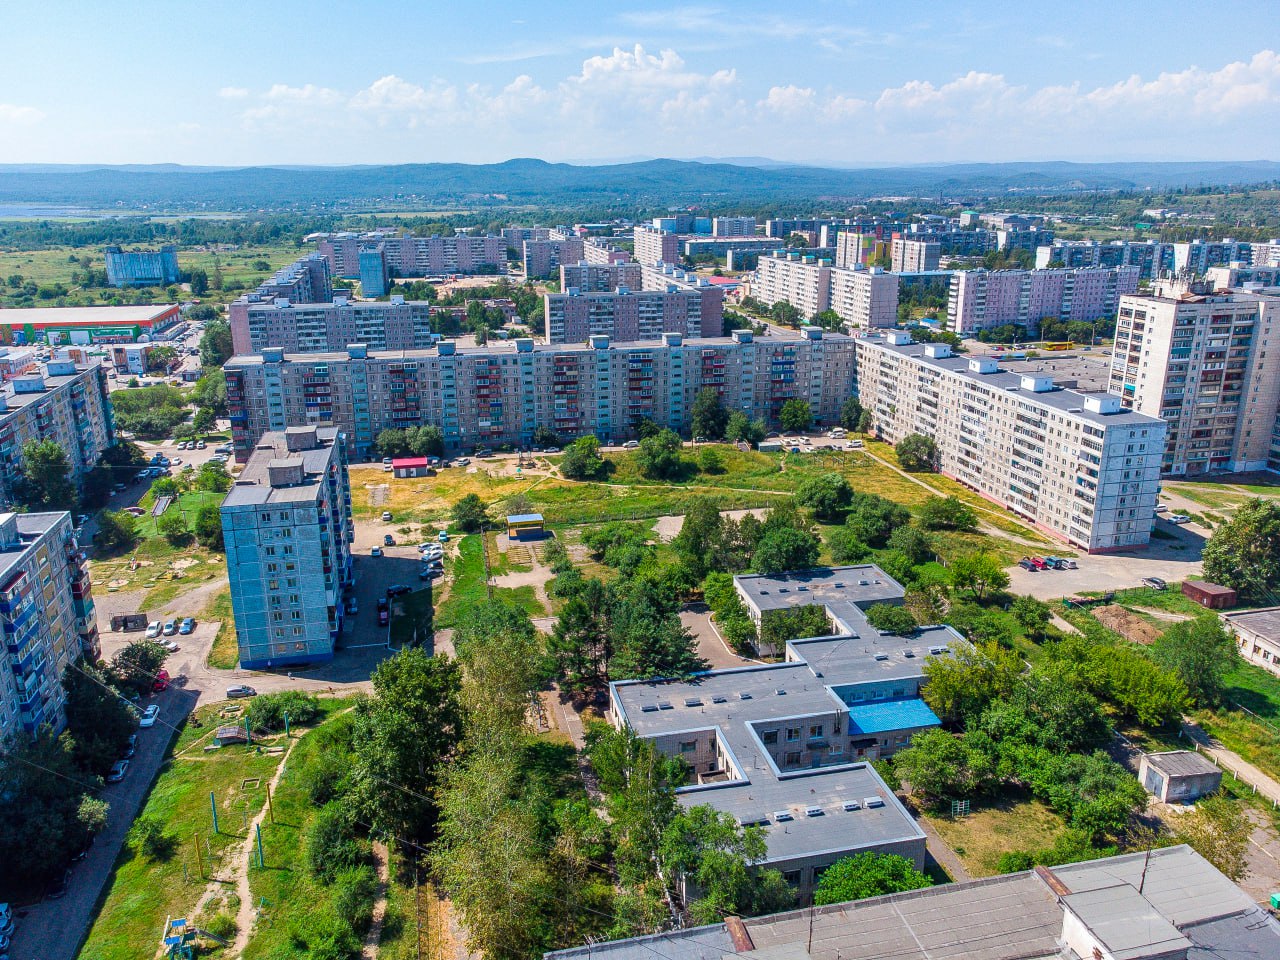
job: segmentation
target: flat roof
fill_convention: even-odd
[[[813,604],[822,604],[836,621],[838,629],[849,633],[869,630],[862,610],[876,603],[885,602],[900,602],[904,595],[904,588],[875,564],[858,564],[791,572],[775,575],[754,574],[734,576],[734,582],[740,593],[760,612]]]
[[[506,517],[507,524],[522,523],[543,523],[543,516],[538,513],[531,513],[529,514],[510,515]]]
[[[0,310],[0,322],[11,324],[95,324],[151,322],[180,309],[178,304],[159,304],[159,305],[59,307],[11,308]]]
[[[983,374],[970,371],[968,367],[970,356],[962,354],[941,358],[926,357],[924,344],[895,345],[889,343],[882,337],[865,336],[857,338],[870,345],[917,361],[924,365],[967,379],[989,390],[1003,391],[1098,425],[1126,425],[1143,426],[1161,424],[1162,420],[1122,408],[1119,412],[1104,414],[1088,410],[1083,403],[1087,396],[1106,396],[1114,399],[1114,395],[1097,391],[1089,392],[1058,387],[1042,392],[1033,392],[1022,387],[1021,378],[1025,373],[1002,368],[993,373]]]
[[[1216,596],[1235,595],[1237,590],[1226,586],[1196,579],[1189,579],[1183,582],[1206,594]]]
[[[393,468],[424,467],[429,464],[429,458],[425,457],[393,458],[392,463]]]
[[[56,526],[61,518],[70,514],[64,512],[45,512],[39,513],[0,514],[0,526],[13,520],[21,542],[6,548],[0,545],[0,582],[6,581],[11,570],[25,557],[33,542]]]
[[[26,407],[35,404],[48,397],[59,389],[83,377],[93,371],[93,366],[76,365],[74,373],[49,375],[47,371],[47,365],[41,365],[37,371],[31,371],[22,376],[29,377],[39,376],[43,380],[45,389],[41,391],[19,392],[15,390],[13,380],[6,381],[0,389],[7,409],[0,410],[0,423],[9,414]],[[70,361],[54,361],[60,363],[65,363]]]
[[[1201,776],[1207,774],[1219,773],[1219,768],[1210,760],[1195,751],[1180,750],[1145,754],[1145,760],[1149,765],[1170,776]]]
[[[267,432],[257,443],[245,466],[221,504],[223,508],[261,505],[269,503],[303,503],[316,500],[321,478],[325,474],[334,455],[334,446],[339,430],[332,427],[316,427],[316,433],[319,446],[305,450],[289,450],[285,431]],[[269,476],[272,467],[298,466],[302,467],[305,482],[288,486],[271,486]]]
[[[1280,643],[1280,607],[1270,607],[1221,614],[1229,624],[1237,625],[1262,637]]]
[[[848,711],[850,719],[849,733],[852,737],[855,731],[865,734],[873,734],[886,731],[940,725],[940,719],[921,698],[904,700],[877,702],[851,706]]]

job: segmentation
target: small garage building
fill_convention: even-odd
[[[1205,607],[1211,609],[1225,609],[1235,606],[1238,601],[1237,591],[1229,587],[1204,581],[1194,580],[1185,580],[1182,585],[1182,593],[1186,596]]]
[[[1196,751],[1168,751],[1143,755],[1140,763],[1138,777],[1144,788],[1158,800],[1168,803],[1190,803],[1217,790],[1222,780],[1221,770],[1211,761]]]

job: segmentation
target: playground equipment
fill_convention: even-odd
[[[229,945],[230,941],[193,926],[189,926],[186,918],[167,918],[161,945],[167,948],[168,958],[181,958],[181,960],[193,960],[197,938],[204,938],[223,946]]]

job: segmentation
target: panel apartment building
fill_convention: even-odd
[[[394,277],[422,277],[449,274],[500,273],[505,269],[507,241],[499,235],[473,236],[460,234],[444,237],[398,236],[381,232],[361,234],[345,233],[318,235],[317,250],[326,260],[333,275],[347,279],[360,279],[360,251],[370,247],[382,248],[388,274]]]
[[[14,377],[0,388],[0,501],[13,505],[16,485],[21,475],[23,446],[30,441],[53,440],[66,453],[71,478],[80,486],[107,449],[115,444],[114,418],[107,397],[106,370],[99,365],[78,368],[72,361],[52,360],[45,364],[43,370]]]
[[[77,544],[69,513],[54,513],[0,514],[0,621],[3,625],[5,669],[0,670],[0,742],[18,734],[34,735],[44,724],[56,731],[65,726],[65,694],[61,682],[64,671],[83,655],[95,661],[100,655],[91,583],[85,556]]]
[[[353,527],[345,442],[339,431],[331,427],[300,426],[260,436],[249,452],[248,462],[220,507],[241,667],[257,669],[331,660],[344,615],[343,590],[355,581],[350,551]]]
[[[795,251],[779,252],[760,258],[751,287],[751,296],[771,306],[780,301],[787,301],[797,308],[805,318],[811,318],[828,309],[833,309],[844,322],[857,329],[893,327],[897,320],[899,277],[876,267],[853,266],[846,268],[832,266],[830,260]]]
[[[680,252],[680,237],[676,233],[662,230],[652,225],[643,224],[635,226],[633,230],[634,248],[634,259],[641,264],[678,263]]]
[[[995,358],[953,356],[947,344],[913,344],[906,332],[891,332],[884,336],[857,339],[857,392],[864,406],[873,412],[875,433],[893,443],[914,432],[935,439],[939,470],[1049,533],[1091,553],[1119,550],[1147,544],[1153,523],[1167,426],[1161,419],[1123,408],[1119,398],[1110,394],[1087,394],[1057,387],[1047,374],[1014,374],[1000,369]]]
[[[1051,263],[1067,268],[1137,266],[1141,279],[1154,279],[1173,269],[1173,244],[1153,240],[1143,241],[1116,240],[1104,243],[1096,240],[1068,240],[1056,239],[1050,244],[1037,247],[1035,265],[1036,269],[1047,269]]]
[[[164,286],[178,283],[181,279],[176,246],[169,243],[156,250],[141,250],[125,251],[118,245],[108,245],[104,251],[107,285],[113,287],[131,287]]]
[[[602,333],[618,341],[655,340],[668,331],[691,337],[717,337],[723,334],[723,290],[695,274],[669,264],[647,265],[631,262],[593,264],[584,262],[560,267],[561,293],[543,295],[548,343],[552,344],[582,342],[589,336]]]
[[[1227,238],[1219,241],[1199,240],[1173,244],[1173,273],[1178,274],[1189,273],[1200,277],[1211,267],[1228,265],[1235,262],[1252,263],[1252,244]]]
[[[1168,435],[1161,465],[1163,473],[1174,476],[1280,468],[1280,437],[1276,437],[1276,416],[1280,401],[1280,357],[1274,349],[1267,358],[1266,344],[1280,314],[1280,298],[1247,293],[1213,292],[1208,284],[1178,280],[1158,281],[1152,294],[1121,298],[1111,368],[1110,389],[1128,408],[1168,422]]]
[[[1086,321],[1108,319],[1114,316],[1121,296],[1136,292],[1140,268],[1127,267],[1029,270],[978,270],[958,271],[952,276],[948,298],[947,325],[949,330],[964,335],[1008,324],[1019,324],[1034,332],[1043,318]]]
[[[425,301],[406,301],[402,296],[394,296],[388,301],[353,301],[338,293],[330,303],[294,303],[282,299],[262,300],[252,296],[240,298],[229,305],[228,313],[234,349],[237,354],[258,352],[268,347],[280,347],[291,353],[343,350],[350,343],[365,343],[377,350],[423,349],[433,343],[431,318],[440,309]]]
[[[342,353],[287,355],[279,348],[230,359],[225,368],[236,458],[243,461],[265,433],[302,425],[335,426],[343,432],[355,456],[369,454],[381,430],[431,424],[441,428],[449,451],[508,445],[528,447],[538,426],[548,426],[567,440],[590,433],[607,442],[631,439],[642,417],[678,431],[688,431],[693,402],[704,387],[718,390],[726,407],[776,425],[783,404],[794,397],[807,401],[818,423],[834,424],[854,385],[854,341],[847,337],[808,327],[800,337],[755,339],[749,331],[737,331],[731,338],[689,339],[670,332],[657,342],[614,344],[605,336],[592,336],[586,346],[554,346],[523,339],[464,349],[444,340],[435,349],[379,354],[355,344]]]
[[[941,243],[935,240],[925,239],[915,239],[895,235],[891,241],[891,270],[896,273],[908,272],[913,273],[930,271],[940,269]]]

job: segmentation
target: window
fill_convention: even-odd
[[[809,726],[809,739],[816,739],[824,737],[824,725],[819,724]]]
[[[785,765],[791,766],[800,764],[801,754],[797,751],[794,751],[785,753],[784,764]]]
[[[800,736],[800,728],[786,728],[786,740],[789,742],[795,742],[799,740]]]
[[[799,884],[801,880],[801,870],[792,870],[783,872],[782,877],[787,884],[794,886]]]
[[[764,731],[761,738],[763,743],[769,745],[777,744],[778,740],[778,730]]]
[[[696,751],[697,743],[696,741],[682,741],[680,744],[680,751],[683,753],[688,753]]]

